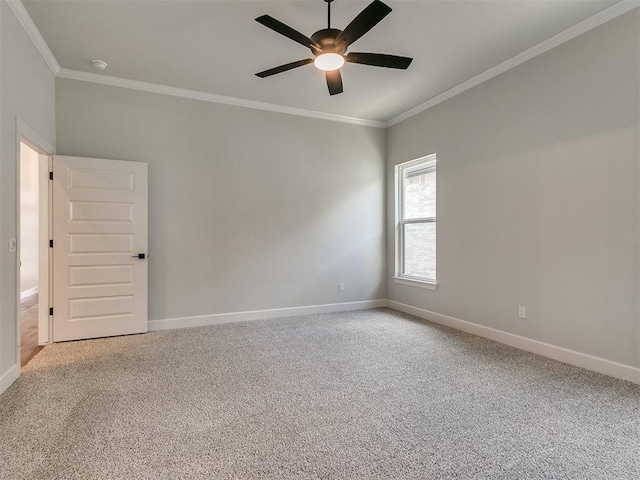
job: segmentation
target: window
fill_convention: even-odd
[[[422,284],[426,286],[435,286],[436,282],[436,154],[396,166],[396,202],[397,220],[396,249],[397,258],[396,279],[400,283]]]

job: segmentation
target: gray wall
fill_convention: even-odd
[[[16,187],[17,171],[16,118],[19,118],[50,144],[55,145],[55,89],[54,77],[11,11],[4,2],[0,2],[1,15],[1,46],[0,61],[1,65],[0,94],[1,133],[0,142],[0,378],[16,364],[16,322],[17,288],[16,253],[8,253],[7,244],[8,238],[17,236],[16,202],[17,198]]]
[[[392,300],[632,366],[640,366],[639,291],[639,98],[639,13],[637,9],[435,107],[388,129],[388,297]],[[438,154],[438,290],[430,291],[393,283],[393,165],[432,153]],[[517,305],[526,305],[528,320],[517,319]]]
[[[57,146],[59,154],[149,162],[149,319],[156,319],[385,298],[385,182],[385,131],[378,129],[222,105],[57,78],[56,83]],[[345,282],[345,292],[338,292],[338,282]]]

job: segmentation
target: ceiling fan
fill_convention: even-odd
[[[346,52],[351,45],[370,30],[392,11],[390,7],[379,0],[375,0],[370,4],[343,30],[331,28],[331,4],[334,0],[324,0],[328,7],[328,28],[315,32],[310,38],[268,15],[262,15],[254,20],[265,26],[310,49],[315,58],[309,58],[282,65],[257,73],[257,77],[264,78],[312,63],[319,69],[324,71],[330,95],[343,93],[343,87],[340,69],[346,62],[397,69],[407,69],[413,59],[406,57],[385,54]]]

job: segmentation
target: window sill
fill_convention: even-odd
[[[407,285],[430,290],[436,290],[438,285],[437,283],[432,282],[406,278],[402,277],[393,277],[394,284],[395,283],[403,285]]]

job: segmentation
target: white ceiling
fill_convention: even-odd
[[[83,0],[22,0],[25,6],[62,68],[96,73],[90,61],[97,58],[108,62],[107,75],[313,111],[379,121],[386,121],[444,92],[613,5],[617,0],[458,0],[436,1],[384,0],[394,11],[353,45],[351,51],[378,52],[414,57],[414,62],[406,72],[347,63],[342,70],[345,93],[330,97],[322,73],[310,65],[265,79],[256,78],[255,73],[284,63],[310,57],[309,50],[253,21],[260,15],[269,14],[308,36],[326,26],[326,3],[322,0],[226,0]],[[332,5],[332,26],[343,29],[371,0],[336,0]]]

